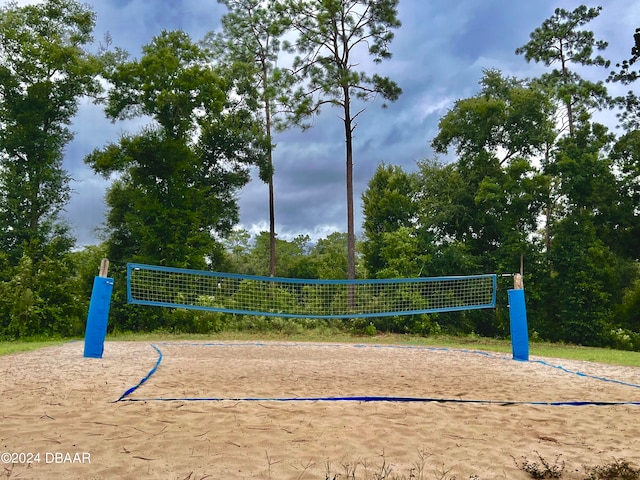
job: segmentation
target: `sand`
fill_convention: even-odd
[[[82,341],[0,358],[0,479],[350,479],[386,478],[461,479],[530,479],[521,466],[544,460],[559,467],[564,464],[563,479],[584,479],[588,468],[622,460],[640,467],[640,406],[624,402],[640,402],[640,369],[562,360],[531,358],[530,362],[517,362],[501,354],[415,347],[296,343],[190,342],[154,343],[163,356],[155,373],[121,401],[116,400],[147,376],[159,360],[159,352],[148,342],[106,342],[103,359],[84,358]],[[273,400],[290,398],[369,397],[415,397],[433,401]],[[545,402],[614,402],[606,405],[550,405]]]

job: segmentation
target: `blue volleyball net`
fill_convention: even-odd
[[[495,308],[497,279],[495,274],[394,279],[340,280],[317,280],[254,276],[129,263],[127,267],[127,291],[129,303],[136,304],[254,315],[301,318],[348,318],[407,315],[489,308]]]

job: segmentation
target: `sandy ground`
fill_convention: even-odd
[[[518,465],[545,460],[551,464],[564,464],[563,479],[585,479],[586,468],[622,460],[640,467],[640,406],[624,402],[640,402],[640,368],[606,366],[592,363],[545,359],[546,363],[513,361],[503,355],[418,347],[282,343],[277,342],[155,343],[162,355],[156,372],[122,401],[115,401],[149,374],[161,356],[149,342],[107,342],[103,359],[84,359],[82,341],[0,358],[0,479],[342,479],[358,479],[397,478],[448,479],[531,479]],[[418,402],[298,400],[302,398],[375,396],[432,399]],[[547,405],[534,402],[620,402],[612,405]]]

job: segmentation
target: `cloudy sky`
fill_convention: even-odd
[[[407,171],[415,170],[417,161],[433,156],[429,143],[437,132],[438,122],[455,100],[475,95],[483,68],[498,68],[508,75],[527,77],[538,75],[543,68],[515,55],[514,50],[528,41],[529,34],[559,7],[572,10],[584,2],[561,0],[399,0],[399,16],[402,23],[391,46],[393,57],[370,72],[389,76],[401,86],[403,93],[399,100],[382,110],[380,102],[370,104],[359,118],[354,140],[354,183],[356,195],[356,228],[359,233],[362,222],[360,197],[377,166],[382,162],[400,165]],[[278,237],[288,239],[298,234],[309,234],[312,238],[323,237],[334,231],[346,231],[346,213],[344,136],[338,110],[326,108],[309,131],[290,130],[277,136],[275,153],[276,220]],[[114,44],[137,56],[141,48],[163,29],[182,29],[196,39],[217,28],[226,9],[215,0],[88,0],[97,15],[96,40],[110,32]],[[66,151],[65,166],[74,179],[74,194],[65,214],[73,226],[80,246],[98,242],[96,229],[103,222],[105,213],[104,196],[108,184],[85,165],[82,158],[91,151],[119,138],[122,133],[136,130],[137,124],[120,122],[113,124],[105,119],[101,109],[87,102],[82,105],[74,125],[75,139]],[[634,30],[640,25],[640,3],[636,0],[603,0],[603,14],[588,25],[598,38],[610,42],[605,54],[614,64],[629,57]],[[256,178],[239,193],[241,227],[255,232],[268,229],[267,187]],[[606,79],[606,71],[583,72],[592,79]]]

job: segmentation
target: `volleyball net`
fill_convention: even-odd
[[[127,267],[127,288],[128,302],[134,304],[266,316],[302,318],[347,318],[393,316],[492,308],[496,305],[497,278],[495,274],[460,276],[384,279],[333,280],[301,279],[256,276],[186,269],[130,263]]]

